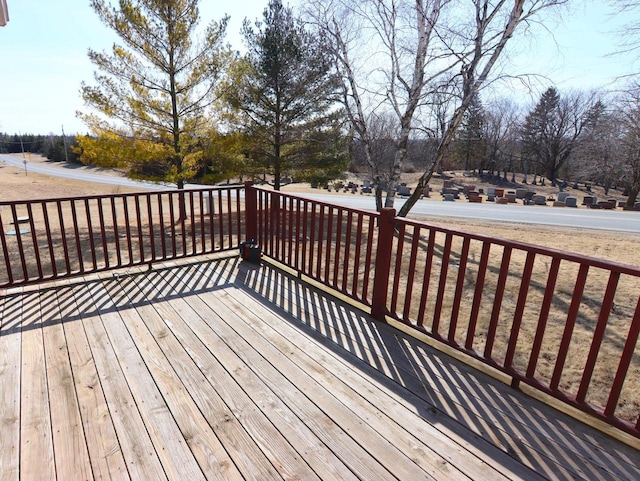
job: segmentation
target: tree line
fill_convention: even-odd
[[[508,43],[557,14],[569,0],[533,0],[456,2],[449,0],[318,0],[304,5],[296,12],[278,0],[269,0],[260,20],[245,20],[242,30],[246,53],[234,52],[225,42],[228,16],[200,27],[199,0],[127,0],[113,5],[106,0],[90,1],[97,15],[121,40],[108,52],[88,51],[95,68],[94,81],[82,83],[81,93],[89,110],[78,113],[92,134],[78,137],[74,151],[83,163],[122,167],[130,176],[174,182],[181,189],[185,182],[215,182],[235,178],[250,178],[272,183],[277,190],[287,178],[321,184],[339,176],[349,164],[363,158],[374,184],[377,208],[392,207],[401,172],[414,164],[421,170],[417,188],[398,213],[407,214],[434,173],[453,163],[488,171],[519,168],[527,175],[547,175],[553,183],[575,163],[579,151],[586,157],[588,132],[600,135],[590,112],[591,123],[580,122],[580,132],[575,132],[576,119],[555,117],[571,96],[549,95],[520,121],[492,102],[483,107],[480,96],[488,84],[510,74],[503,60]],[[555,127],[563,133],[556,144],[541,145]],[[416,152],[421,162],[410,162]],[[580,139],[580,149],[573,146]]]
[[[78,163],[80,162],[79,156],[76,151],[77,147],[77,140],[75,135],[54,135],[14,134],[0,133],[0,153],[10,154],[23,153],[32,153],[41,155],[52,161]]]
[[[477,169],[481,175],[485,172],[490,175],[502,172],[506,180],[507,172],[520,172],[524,183],[547,179],[554,186],[558,184],[557,180],[601,184],[606,193],[614,186],[622,187],[628,195],[628,202],[630,206],[636,202],[640,188],[640,86],[632,83],[627,90],[613,94],[575,91],[562,94],[554,86],[547,89],[528,112],[513,102],[502,100],[484,106],[479,98],[475,98],[465,115],[453,148],[447,161],[450,168]]]

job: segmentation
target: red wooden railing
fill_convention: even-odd
[[[638,344],[640,329],[640,268],[518,242],[434,226],[397,217],[392,209],[384,209],[381,214],[337,206],[315,200],[249,187],[247,191],[247,234],[256,239],[267,256],[370,307],[373,316],[381,320],[393,318],[511,376],[513,386],[524,383],[640,438],[640,348]]]
[[[245,236],[241,210],[241,187],[203,189],[91,196],[16,202],[0,202],[0,267],[0,288],[10,287],[75,275],[157,262],[172,259],[234,249]]]
[[[378,213],[354,209],[249,186],[243,192],[239,187],[98,196],[0,203],[0,288],[238,248],[241,241],[256,238],[265,255],[367,306],[379,320],[393,318],[512,377],[514,387],[522,382],[640,438],[640,346],[640,268],[518,242],[444,228],[396,217],[392,208]]]

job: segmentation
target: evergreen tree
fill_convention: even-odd
[[[199,156],[197,138],[208,123],[208,109],[214,101],[216,85],[229,54],[223,43],[228,18],[208,24],[200,40],[195,39],[199,20],[198,0],[119,0],[119,8],[112,7],[104,0],[92,0],[91,5],[103,23],[115,31],[124,45],[114,45],[110,54],[89,50],[90,59],[102,73],[95,73],[96,86],[82,84],[82,94],[85,102],[103,116],[79,114],[93,130],[97,137],[104,137],[105,142],[94,144],[93,162],[113,162],[107,155],[102,156],[94,149],[101,145],[113,145],[108,140],[113,133],[124,139],[135,139],[142,146],[150,142],[162,146],[154,152],[159,156],[149,160],[144,152],[136,158],[148,161],[153,167],[150,171],[140,164],[129,169],[144,177],[148,171],[151,177],[161,176],[163,180],[175,182],[180,189],[195,172],[193,160]]]
[[[474,94],[468,109],[465,113],[459,130],[456,135],[457,152],[464,164],[464,169],[467,170],[474,168],[484,169],[487,160],[486,155],[485,130],[486,122],[484,108],[478,94]]]
[[[324,40],[320,34],[307,31],[300,19],[296,18],[290,8],[285,8],[280,0],[271,0],[264,12],[262,22],[256,22],[254,27],[246,20],[242,29],[248,48],[248,53],[241,64],[240,74],[227,98],[231,106],[239,111],[239,122],[253,141],[254,149],[252,156],[266,171],[273,175],[274,188],[279,191],[282,175],[295,173],[298,178],[304,177],[314,170],[337,164],[341,165],[340,170],[346,165],[346,158],[342,151],[327,154],[336,146],[335,135],[339,131],[340,111],[335,109],[338,80],[332,72],[332,64],[323,44]]]
[[[521,134],[523,147],[523,157],[530,159],[541,165],[547,177],[555,185],[559,173],[577,145],[585,123],[587,112],[591,106],[591,99],[579,93],[575,93],[562,98],[554,87],[550,87],[542,95],[538,103],[526,117]]]

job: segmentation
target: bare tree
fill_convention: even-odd
[[[609,4],[613,7],[615,15],[625,16],[627,20],[621,29],[617,32],[619,40],[617,51],[612,52],[612,55],[630,54],[637,54],[636,61],[640,55],[640,22],[635,14],[640,11],[640,1],[636,0],[609,0]],[[637,71],[629,73],[629,76],[637,75]]]
[[[577,172],[576,180],[599,182],[603,187],[606,195],[612,186],[621,184],[625,175],[624,164],[622,160],[624,153],[623,149],[625,132],[625,127],[622,110],[608,106],[600,99],[591,108],[587,113],[582,138],[573,155],[573,159]]]
[[[487,151],[488,167],[491,172],[502,170],[514,172],[514,164],[517,160],[520,152],[519,143],[519,132],[521,120],[521,114],[520,109],[517,104],[507,99],[499,99],[495,101],[488,103],[485,109],[484,135]]]
[[[522,140],[524,154],[530,156],[544,171],[547,178],[555,185],[559,174],[580,142],[582,133],[588,117],[588,113],[594,104],[594,95],[581,92],[571,92],[562,96],[552,86],[541,95],[539,102],[528,114],[522,128]]]
[[[620,117],[623,123],[624,133],[622,139],[622,154],[621,159],[623,174],[623,181],[628,191],[627,206],[630,207],[634,205],[640,193],[640,84],[633,83],[619,101]]]
[[[450,0],[319,0],[310,8],[313,21],[320,23],[326,33],[332,37],[337,68],[342,75],[344,102],[355,133],[365,145],[370,145],[372,138],[368,129],[367,119],[372,111],[385,110],[392,111],[396,119],[395,153],[391,179],[387,187],[385,206],[392,207],[410,136],[422,128],[423,116],[434,111],[442,98],[452,101],[438,139],[438,147],[433,152],[413,194],[397,214],[404,217],[416,203],[437,167],[442,161],[472,99],[486,82],[509,41],[521,24],[530,25],[546,9],[564,4],[568,0],[476,0],[464,4]],[[377,189],[377,209],[382,208],[381,191]],[[367,49],[368,56],[362,59],[362,45],[374,46]],[[367,154],[371,166],[373,153],[369,147]]]

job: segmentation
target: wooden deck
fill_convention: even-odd
[[[6,292],[0,299],[0,480],[169,479],[256,479],[469,480],[543,479],[640,480],[640,452],[564,415],[459,362],[268,265],[253,267],[240,264],[236,258],[208,258],[142,271],[96,276]]]

